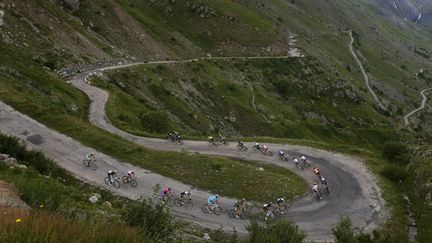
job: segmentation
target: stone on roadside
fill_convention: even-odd
[[[263,167],[259,167],[259,168],[256,169],[261,172],[265,171]]]
[[[204,233],[203,239],[208,241],[212,239],[211,238],[208,233]]]
[[[94,204],[98,202],[99,200],[97,196],[94,195],[90,197],[89,200],[92,204]]]

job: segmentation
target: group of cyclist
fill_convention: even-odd
[[[285,198],[278,198],[273,205],[272,201],[263,205],[262,210],[264,212],[266,220],[275,216],[274,209],[275,206],[280,207],[285,204]],[[234,206],[235,218],[239,218],[242,213],[247,210],[247,202],[245,198],[235,201]],[[220,205],[219,198],[220,198],[218,194],[214,194],[209,196],[207,200],[208,208],[211,211]],[[317,167],[313,167],[312,171],[319,179],[322,185],[329,191],[328,185],[326,180]],[[160,197],[164,200],[173,195],[173,190],[169,187],[165,187],[161,189]],[[308,161],[304,155],[300,155],[300,160],[293,156],[293,162],[300,168],[300,162],[304,165],[308,165]],[[177,132],[172,133],[168,133],[168,139],[172,142],[177,142],[181,141],[181,135]],[[107,175],[111,185],[117,176],[117,169],[107,171]],[[268,145],[261,145],[257,142],[253,142],[253,148],[264,152],[268,151]],[[90,166],[90,163],[96,161],[94,152],[91,152],[84,157],[87,162],[87,166]],[[191,200],[191,191],[184,191],[180,193],[180,199],[185,200]],[[315,182],[312,187],[312,191],[317,194],[318,199],[322,199],[319,186]],[[135,174],[133,170],[127,170],[126,176],[130,178],[134,178]],[[278,156],[282,159],[286,159],[286,154],[282,150],[278,152]],[[223,135],[219,135],[219,143],[227,143],[226,139]],[[237,147],[244,148],[245,146],[242,141],[238,141]],[[213,136],[209,136],[207,140],[211,143],[215,143]],[[282,210],[280,214],[285,214]]]
[[[182,139],[180,133],[179,133],[176,131],[172,132],[174,133],[169,132],[167,135],[167,139],[171,142],[181,143],[182,141]]]
[[[86,166],[89,167],[92,162],[93,164],[96,160],[95,153],[93,152],[89,152],[85,157],[85,161],[87,162]],[[109,180],[109,184],[113,184],[114,181],[117,177],[117,171],[115,168],[114,170],[110,170],[107,172],[107,176]],[[134,171],[129,169],[126,173],[126,175],[129,181],[133,178],[135,178],[135,174]]]
[[[227,141],[225,136],[221,134],[219,134],[219,143],[221,144],[228,145],[228,141]],[[216,142],[213,136],[211,135],[209,135],[207,139],[208,139],[209,144],[215,146],[216,144]]]

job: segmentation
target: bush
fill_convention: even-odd
[[[250,226],[246,229],[249,231],[249,242],[254,243],[259,243],[263,242],[270,243],[289,242],[294,243],[299,242],[303,242],[306,237],[305,233],[298,229],[298,226],[291,222],[286,220],[274,222],[269,222],[264,226],[260,226],[256,221],[252,221]]]
[[[378,230],[374,230],[371,234],[365,233],[363,229],[353,227],[350,219],[346,217],[342,217],[339,221],[335,228],[332,229],[335,239],[335,243],[347,243],[345,242],[354,243],[373,243],[396,242],[408,242],[407,235],[405,231],[399,232],[395,232],[395,230],[389,229],[385,227]]]
[[[398,165],[386,165],[382,171],[381,170],[381,175],[392,181],[397,182],[404,181],[408,176],[409,175],[405,168],[402,167]]]
[[[141,199],[140,201],[133,204],[127,208],[123,214],[125,222],[130,226],[140,228],[143,233],[150,238],[156,242],[165,242],[173,240],[175,236],[174,234],[176,230],[178,230],[180,226],[174,220],[173,216],[169,212],[163,205],[155,203],[150,199]]]
[[[382,155],[391,162],[393,163],[406,164],[409,162],[408,155],[409,154],[408,147],[404,144],[397,142],[391,142],[384,144]]]
[[[141,115],[141,124],[144,130],[153,132],[162,133],[163,133],[169,130],[168,117],[165,113],[157,111],[151,111]]]

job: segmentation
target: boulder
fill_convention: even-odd
[[[4,159],[3,162],[6,166],[18,166],[20,165],[15,158],[9,157],[11,158]]]
[[[0,26],[1,28],[4,24],[4,19],[3,21],[4,15],[4,11],[2,10],[0,10]]]
[[[90,197],[89,200],[92,204],[94,204],[98,202],[99,200],[97,196],[94,195]]]
[[[72,11],[73,12],[77,11],[78,10],[79,10],[80,5],[80,1],[78,0],[63,0],[63,6]]]
[[[211,240],[211,238],[208,233],[204,233],[203,239],[207,241]]]

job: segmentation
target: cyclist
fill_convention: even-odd
[[[174,140],[174,135],[172,133],[168,133],[167,138],[168,136],[168,141],[169,139],[172,143]]]
[[[165,202],[166,198],[172,195],[172,189],[169,187],[164,187],[161,191],[161,196],[164,202]]]
[[[175,140],[176,142],[180,142],[181,140],[181,135],[177,132],[175,132]]]
[[[305,163],[307,162],[307,160],[305,156],[303,155],[301,155],[301,161]]]
[[[189,191],[184,191],[180,193],[180,197],[181,199],[185,199],[190,200],[191,198],[191,192]]]
[[[97,160],[95,158],[94,152],[89,152],[91,153],[87,154],[85,158],[87,162],[87,166],[90,166],[90,163]]]
[[[264,204],[262,209],[263,209],[264,214],[265,212],[265,220],[267,220],[272,217],[273,217],[273,213],[271,209],[272,205],[271,201],[270,203],[268,203]]]
[[[218,204],[219,206],[219,200],[218,202],[219,196],[218,194],[214,195],[209,196],[208,201],[208,205],[211,212]]]
[[[285,207],[285,199],[283,198],[279,198],[276,200],[276,204],[277,204],[279,208]],[[282,209],[281,211],[281,215],[284,215],[284,211]]]
[[[319,189],[319,187],[315,182],[312,187],[312,191],[317,194],[317,196],[320,198],[318,199],[322,199]]]
[[[301,160],[305,167],[308,167],[309,165],[307,160],[305,156],[303,155],[301,155]]]
[[[111,185],[113,183],[113,179],[115,179],[115,177],[117,174],[117,170],[110,170],[110,172],[109,170],[107,174],[110,182]]]
[[[257,149],[258,150],[260,150],[260,144],[256,142],[253,142],[253,147]]]
[[[244,147],[244,143],[242,141],[238,141],[238,147],[243,148]]]
[[[299,166],[299,162],[297,158],[295,157],[293,157],[293,162],[298,166]]]
[[[130,180],[135,177],[134,172],[133,170],[128,170],[127,173],[128,179]]]
[[[210,144],[214,144],[214,140],[213,136],[209,135],[211,136],[208,136],[208,140]]]
[[[240,215],[245,208],[246,206],[246,199],[244,198],[240,200],[235,202],[234,206],[235,212],[235,216],[236,218],[240,218]]]
[[[325,187],[329,187],[328,186],[326,179],[322,176],[320,176],[320,178],[321,184],[325,186]]]
[[[219,136],[220,140],[219,142],[221,143],[225,143],[226,139],[225,136],[224,136],[220,134]]]
[[[267,145],[263,145],[262,147],[262,151],[265,152],[269,151],[268,150],[268,146]]]
[[[284,153],[281,149],[278,153],[278,156],[283,159],[284,157]]]
[[[313,167],[313,173],[318,176],[320,177],[320,172],[318,168],[317,167]]]

